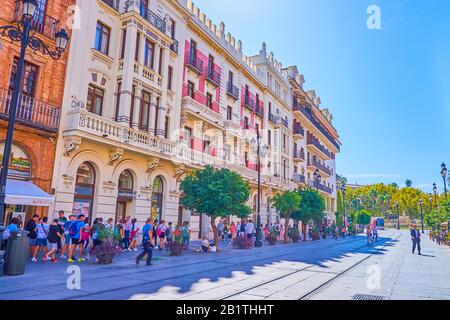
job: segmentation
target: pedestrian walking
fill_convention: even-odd
[[[48,250],[47,245],[48,245],[47,240],[49,229],[49,227],[47,223],[48,219],[47,217],[43,217],[39,222],[36,227],[37,237],[36,242],[36,246],[34,251],[32,260],[33,262],[37,262],[37,258],[35,258],[39,255],[40,251],[44,251],[44,258],[46,253],[47,254]]]
[[[224,225],[222,221],[222,219],[220,219],[217,225],[217,229],[219,238],[221,240],[223,240],[223,235]]]
[[[158,227],[158,235],[160,243],[159,246],[159,250],[163,250],[164,245],[165,241],[165,235],[166,237],[165,231],[166,233],[166,227],[164,219],[163,221],[162,219]]]
[[[101,245],[102,244],[101,237],[101,233],[105,228],[104,224],[103,223],[103,218],[99,217],[94,220],[92,228],[90,230],[91,235],[93,243],[93,245],[91,249],[90,250],[89,255],[92,255],[93,252],[96,247]]]
[[[88,252],[88,247],[90,243],[90,221],[88,217],[86,217],[84,221],[84,225],[81,231],[81,239],[83,242],[83,252],[86,253]],[[88,258],[89,260],[89,257]]]
[[[123,247],[126,251],[129,247],[130,243],[129,241],[131,232],[131,218],[132,217],[128,216],[125,221],[124,226],[124,234]]]
[[[83,257],[83,249],[82,230],[85,225],[84,221],[86,217],[82,214],[78,215],[78,216],[77,220],[72,222],[69,228],[69,235],[71,239],[71,245],[70,245],[68,257],[69,257],[68,262],[73,264],[74,260],[74,254],[77,247],[79,251],[79,255],[78,262],[82,262],[86,260]]]
[[[412,254],[415,254],[416,248],[418,249],[418,254],[421,255],[421,235],[416,225],[413,225],[410,231],[411,238],[412,242]]]
[[[136,258],[136,264],[139,265],[141,259],[143,259],[147,254],[146,265],[148,266],[152,265],[151,260],[152,262],[152,254],[153,256],[151,240],[153,227],[151,223],[151,219],[149,218],[144,226],[142,232],[142,246],[143,250]]]
[[[174,230],[173,223],[171,222],[169,222],[167,227],[166,230],[166,239],[167,243],[169,243],[173,241]]]
[[[61,232],[60,220],[58,219],[54,219],[52,223],[52,225],[50,225],[47,240],[48,238],[48,244],[50,251],[49,251],[45,254],[43,258],[43,262],[45,263],[48,257],[51,257],[51,262],[56,262],[57,260],[55,255],[58,250],[58,239],[60,243],[60,240],[65,237],[64,236]]]
[[[368,245],[372,245],[373,243],[372,231],[370,226],[368,226],[366,231],[367,243]]]
[[[123,250],[124,237],[125,237],[124,228],[123,224],[126,222],[123,220],[119,220],[116,225],[114,229],[114,234],[119,243],[119,247]]]
[[[253,221],[250,219],[247,223],[245,227],[245,231],[249,240],[252,240],[255,229],[254,226]]]
[[[71,243],[71,238],[69,234],[69,230],[72,223],[75,221],[76,217],[75,215],[70,215],[68,220],[64,223],[63,227],[64,243],[62,247],[60,258],[62,259],[66,259],[67,258],[66,254],[68,254]]]
[[[64,235],[64,224],[68,221],[66,217],[65,216],[65,212],[62,210],[61,209],[58,213],[58,228],[59,228],[58,232],[62,235]],[[58,237],[57,240],[58,253],[59,252],[61,255],[63,251],[63,247],[62,243],[64,239],[64,237]]]
[[[186,220],[183,224],[182,231],[182,241],[185,246],[188,246],[190,241],[191,229],[188,222]]]
[[[231,222],[230,228],[231,238],[231,239],[235,239],[236,235],[236,228],[237,228],[235,224],[233,223],[235,222]]]
[[[231,239],[231,234],[229,232],[229,228],[227,222],[224,223],[223,234],[223,242],[226,246],[228,244],[230,237]]]
[[[139,230],[139,226],[137,223],[137,219],[135,218],[133,218],[131,222],[130,237],[130,247],[127,249],[131,252],[134,248],[134,251],[138,251],[137,246],[137,234]]]
[[[37,238],[37,234],[36,230],[37,226],[37,222],[39,221],[39,215],[33,215],[33,216],[26,224],[25,229],[28,233],[29,243],[29,256],[32,258],[36,247]]]
[[[158,231],[159,226],[159,222],[158,219],[155,219],[152,226],[152,234],[153,242],[154,247],[157,247]]]

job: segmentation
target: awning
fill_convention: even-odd
[[[45,206],[49,206],[53,204],[54,201],[54,197],[50,195],[31,182],[29,181],[16,180],[12,179],[7,179],[6,190],[6,204],[15,205]]]

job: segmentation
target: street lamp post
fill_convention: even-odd
[[[447,199],[448,195],[447,194],[447,169],[445,163],[442,163],[441,166],[441,175],[443,179],[444,183],[444,187],[446,199]]]
[[[55,34],[55,51],[50,50],[48,46],[39,38],[35,36],[33,24],[34,17],[37,6],[36,0],[22,0],[22,19],[15,25],[0,26],[0,36],[7,37],[13,42],[20,43],[21,46],[14,83],[14,89],[10,106],[8,126],[3,156],[0,178],[0,225],[4,224],[4,220],[6,209],[6,186],[10,159],[13,139],[14,128],[19,101],[20,90],[23,84],[22,80],[25,57],[27,46],[34,52],[38,51],[45,55],[49,55],[52,59],[56,60],[60,59],[67,45],[69,38],[64,28]]]
[[[433,201],[433,197],[431,193],[429,195],[428,201],[429,199],[430,209],[430,213],[433,209],[433,205],[432,203]]]
[[[341,190],[343,195],[343,218],[344,226],[346,226],[346,186],[345,181],[342,181],[340,187]]]
[[[435,201],[435,205],[436,209],[438,207],[437,202],[437,189],[438,191],[436,183],[433,183],[433,189]]]
[[[421,199],[420,198],[419,203],[420,207],[421,219],[422,235],[424,232],[424,225],[423,210],[423,200]]]
[[[261,211],[261,153],[264,153],[264,157],[266,155],[267,151],[267,146],[261,147],[260,135],[259,130],[260,129],[256,128],[257,134],[257,142],[256,140],[257,148],[257,164],[258,178],[257,185],[258,183],[257,190],[258,195],[257,204],[257,221],[256,234],[255,247],[262,247],[263,243],[262,242],[261,217],[260,213]]]
[[[399,209],[400,203],[398,202],[396,202],[397,219],[397,229],[400,230],[400,218]]]

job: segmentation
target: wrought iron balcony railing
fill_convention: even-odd
[[[332,189],[326,186],[321,183],[310,180],[308,183],[312,188],[322,191],[329,194],[332,194]]]
[[[300,159],[305,160],[305,154],[304,150],[294,150],[293,153],[293,158],[296,159]]]
[[[171,51],[172,51],[177,54],[179,53],[179,42],[175,39],[174,38],[172,44],[170,44],[170,47]]]
[[[245,95],[244,102],[244,106],[245,106],[253,111],[255,110],[255,100],[250,97],[249,95]]]
[[[317,139],[310,135],[308,135],[307,139],[307,143],[308,145],[312,145],[316,147],[318,149],[324,154],[328,157],[331,157],[331,153],[322,145],[320,143]]]
[[[235,86],[232,82],[228,82],[227,85],[227,92],[226,90],[227,95],[228,95],[236,100],[240,99],[239,98],[239,95],[240,91],[238,87]]]
[[[220,73],[215,70],[214,69],[212,66],[208,66],[207,69],[207,74],[206,78],[210,83],[216,87],[219,87],[220,85]]]
[[[304,175],[300,174],[296,173],[298,174],[293,174],[293,181],[297,183],[304,183],[304,184],[306,183],[306,179]]]
[[[312,166],[320,170],[328,175],[331,175],[331,169],[327,167],[315,159],[314,158],[309,160],[308,161],[308,166]]]
[[[31,24],[34,29],[37,32],[45,36],[50,38],[54,38],[56,32],[60,29],[59,24],[60,20],[54,18],[47,15],[41,8],[37,7]],[[14,11],[13,22],[19,22],[22,18],[22,12],[23,0],[17,0],[15,3],[15,7]]]
[[[167,33],[167,26],[166,22],[152,11],[145,6],[147,5],[143,2],[139,2],[139,11],[140,15],[156,28],[163,33]],[[129,12],[132,8],[138,4],[136,0],[132,1],[128,0],[125,4],[125,12]]]
[[[195,56],[193,55],[189,52],[187,52],[186,55],[185,60],[186,66],[187,66],[196,73],[200,75],[201,74],[203,74],[203,61],[199,59]]]
[[[27,126],[51,132],[57,132],[59,127],[60,117],[60,108],[21,94],[19,97],[19,103],[16,116],[16,122]],[[0,90],[0,117],[8,121],[11,107],[13,92],[9,90]]]
[[[113,9],[118,12],[119,10],[120,1],[118,0],[100,0],[104,3]]]
[[[258,105],[256,105],[255,113],[261,117],[264,117],[264,108]]]
[[[304,136],[305,134],[304,129],[301,125],[297,124],[295,124],[293,130],[293,134],[295,135],[299,135]]]

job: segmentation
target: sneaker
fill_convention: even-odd
[[[37,262],[37,259],[33,257],[31,261],[33,262]]]
[[[50,261],[51,259],[50,255],[49,257],[48,255],[46,258],[47,261]]]
[[[138,251],[137,247],[136,249],[135,247],[134,251]]]
[[[42,258],[44,264],[45,263],[46,263],[48,256],[47,258],[45,257]]]
[[[80,258],[76,261],[80,262],[84,262],[86,260],[84,258]]]
[[[130,252],[132,252],[132,249],[130,248],[126,249]]]
[[[61,260],[62,259],[66,259],[68,257],[64,255],[60,255]]]
[[[55,259],[51,259],[52,264],[53,263],[57,262],[57,261],[56,257]]]
[[[72,263],[75,261],[72,259],[68,259],[67,261],[68,263]]]

